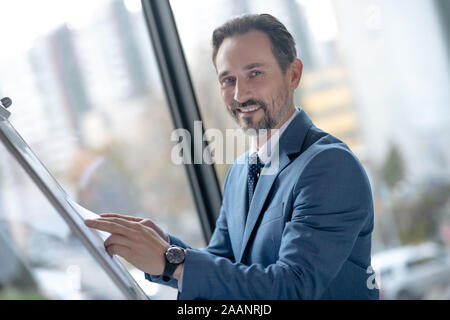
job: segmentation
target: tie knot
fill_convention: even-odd
[[[260,160],[256,152],[249,156],[248,163],[248,175],[247,180],[249,205],[248,208],[250,208],[250,206],[255,189],[256,184],[261,168],[265,166],[264,165]]]
[[[256,176],[260,171],[263,166],[264,168],[264,164],[263,164],[258,156],[258,155],[256,152],[249,156],[249,162],[248,164],[249,168],[249,172],[251,176]]]

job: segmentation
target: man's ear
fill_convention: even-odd
[[[303,64],[301,60],[297,58],[291,63],[291,64],[289,68],[290,77],[289,82],[290,80],[290,88],[291,90],[295,90],[299,85],[302,75],[303,68]]]

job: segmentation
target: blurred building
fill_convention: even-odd
[[[338,0],[333,3],[339,23],[339,49],[345,59],[360,120],[360,126],[363,137],[366,154],[370,154],[370,161],[378,166],[384,161],[391,145],[396,145],[400,150],[404,159],[408,180],[417,182],[442,177],[447,181],[450,177],[450,149],[446,148],[450,141],[448,130],[450,123],[450,93],[449,60],[446,54],[446,38],[439,23],[437,8],[434,1],[384,0],[366,0],[360,1]]]
[[[144,45],[136,40],[135,27],[122,1],[115,1],[110,2],[101,8],[88,25],[82,26],[73,30],[78,58],[80,62],[80,68],[84,77],[84,86],[93,105],[93,109],[106,109],[111,103],[115,104],[128,99],[145,94],[148,90],[148,69],[142,66],[143,56],[140,47]]]
[[[354,106],[352,93],[345,70],[342,65],[335,65],[305,72],[303,77],[301,90],[303,90],[301,97],[302,105],[314,121],[315,125],[324,130],[334,135],[348,144],[355,152],[359,151],[361,141],[359,131],[359,118]]]
[[[89,141],[107,134],[108,120],[103,114],[107,114],[110,107],[120,108],[123,101],[140,100],[152,90],[162,90],[147,33],[143,19],[134,19],[136,14],[128,11],[121,0],[114,0],[99,8],[96,16],[88,25],[78,26],[63,24],[37,40],[27,53],[1,65],[3,74],[13,74],[14,78],[0,84],[0,90],[13,99],[13,120],[18,129],[36,150],[41,158],[46,161],[46,154],[52,155],[46,165],[57,171],[65,169],[78,144],[84,145],[97,146],[105,141]],[[85,133],[85,129],[98,127],[96,134]],[[34,112],[21,112],[22,106]]]
[[[30,62],[31,50],[30,52],[15,56],[5,63],[1,64],[0,68],[2,73],[10,75],[9,77],[0,79],[0,87],[4,94],[12,98],[13,102],[12,109],[13,111],[10,119],[22,136],[28,140],[30,144],[35,145],[35,151],[41,155],[44,160],[48,160],[50,165],[57,170],[61,168],[69,156],[70,158],[71,141],[70,137],[73,133],[73,128],[64,113],[54,111],[61,106],[62,99],[58,87],[58,81],[52,73],[55,70],[46,68],[48,65],[41,65],[43,68]],[[54,155],[58,155],[50,160],[46,155]],[[62,144],[62,137],[67,141]],[[43,52],[37,52],[38,56]],[[44,55],[48,55],[47,51]]]

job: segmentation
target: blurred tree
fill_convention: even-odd
[[[389,152],[385,162],[382,167],[381,170],[382,177],[390,189],[393,189],[404,177],[405,172],[403,159],[402,158],[400,152],[395,144],[393,144]]]
[[[448,205],[450,197],[450,185],[441,185],[443,186],[427,187],[417,194],[412,201],[404,201],[407,199],[401,198],[396,200],[394,211],[398,214],[397,215],[400,236],[402,244],[416,243],[439,239],[440,224],[446,214],[446,209]]]

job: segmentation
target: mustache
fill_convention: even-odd
[[[242,103],[235,101],[232,103],[231,108],[232,106],[232,111],[234,112],[239,108],[245,107],[251,105],[258,105],[264,110],[266,110],[266,105],[263,101],[254,99],[250,99],[243,103]]]

